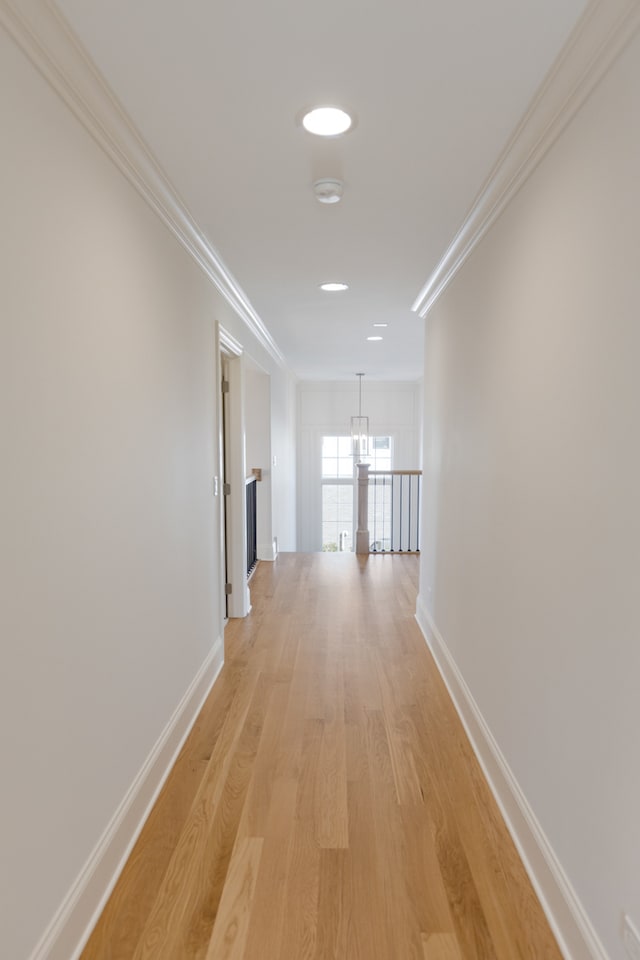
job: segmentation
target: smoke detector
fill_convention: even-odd
[[[313,187],[316,198],[320,203],[329,204],[337,203],[341,200],[343,193],[343,182],[337,179],[329,178],[321,179],[315,182]]]

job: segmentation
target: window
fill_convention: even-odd
[[[353,484],[340,484],[323,482],[322,489],[322,551],[338,552],[351,551],[353,543]]]
[[[354,522],[356,509],[355,498],[355,467],[350,436],[322,436],[321,470],[322,498],[322,551],[341,552],[353,550],[354,536]],[[365,459],[373,470],[390,470],[392,463],[392,437],[371,437],[370,445],[371,455]]]
[[[368,504],[369,528],[372,541],[370,546],[372,551],[382,551],[391,549],[393,504],[393,493],[392,478],[388,476],[370,478]],[[370,470],[381,471],[390,471],[392,467],[392,446],[390,437],[382,437],[373,439]]]
[[[322,442],[322,551],[338,552],[351,551],[353,543],[354,485],[354,465],[351,450],[351,438],[347,436],[324,436]]]
[[[368,462],[370,466],[370,470],[388,470],[392,469],[392,438],[387,436],[385,437],[373,437],[370,444],[371,452],[369,457],[364,458],[363,462]]]
[[[351,451],[351,438],[347,436],[324,436],[322,440],[322,479],[336,478],[345,479],[350,482],[353,480],[354,470],[353,457]]]

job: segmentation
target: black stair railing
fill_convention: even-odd
[[[369,471],[367,464],[358,464],[359,478],[358,489],[360,501],[358,510],[359,524],[356,541],[358,553],[388,553],[401,552],[418,553],[420,549],[420,512],[422,471],[416,470]]]

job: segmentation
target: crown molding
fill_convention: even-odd
[[[412,310],[424,318],[481,240],[554,143],[640,26],[640,0],[591,0],[568,40],[482,187],[464,221],[442,258],[413,303]]]
[[[193,258],[251,332],[277,363],[286,368],[285,358],[246,295],[199,227],[159,164],[52,0],[0,0],[0,22],[26,54],[41,74],[71,109],[78,119]]]

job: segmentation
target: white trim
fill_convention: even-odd
[[[416,620],[430,649],[488,783],[515,844],[565,960],[608,960],[608,956],[579,899],[555,854],[552,847],[480,711],[453,657],[435,624],[420,595],[417,601]]]
[[[80,873],[28,960],[77,960],[81,953],[105,905],[167,777],[223,665],[223,640],[220,636],[190,685]]]
[[[220,349],[228,356],[239,356],[243,354],[243,345],[235,338],[221,325],[219,325],[219,339]]]
[[[230,489],[226,502],[227,579],[232,586],[232,592],[227,598],[227,611],[230,618],[244,618],[251,609],[250,594],[247,582],[246,449],[245,405],[246,401],[245,378],[245,354],[227,359],[227,376],[229,384],[228,398],[227,470],[225,477]]]
[[[413,303],[412,310],[424,318],[474,249],[545,155],[640,26],[640,0],[592,0],[485,182],[464,221],[442,258]]]
[[[256,338],[278,364],[286,366],[285,358],[242,289],[200,228],[124,110],[52,0],[0,0],[0,21],[43,76],[71,109],[78,119],[193,258]]]
[[[257,556],[258,560],[263,561],[271,562],[275,561],[277,555],[274,551],[273,541],[270,543],[257,544]]]

